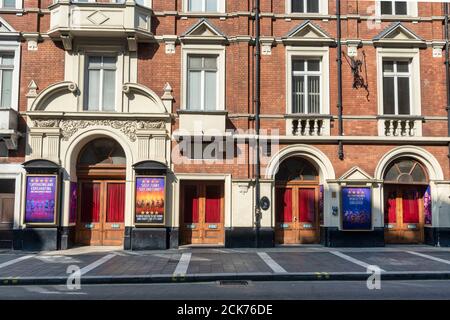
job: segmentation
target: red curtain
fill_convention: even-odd
[[[107,203],[106,218],[106,222],[111,223],[124,223],[125,195],[125,183],[108,183],[107,188]]]
[[[81,202],[81,223],[98,223],[100,214],[100,183],[82,183]]]
[[[315,221],[315,189],[299,189],[299,213],[300,221],[303,222],[314,223]]]
[[[385,223],[388,224],[392,224],[396,223],[397,197],[396,192],[389,192],[387,198],[385,210]]]
[[[277,222],[285,223],[289,223],[292,222],[292,189],[286,188],[277,188],[277,215],[276,213],[277,218]]]
[[[220,186],[206,186],[205,220],[206,223],[221,223],[221,190]]]
[[[402,203],[403,205],[403,222],[406,223],[415,223],[413,224],[419,223],[419,211],[418,196],[417,191],[411,190],[407,190],[409,191],[403,191]]]
[[[199,221],[199,201],[197,191],[197,187],[195,186],[185,186],[184,189],[184,223],[198,223]]]

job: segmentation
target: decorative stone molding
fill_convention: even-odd
[[[40,38],[40,37],[39,33],[31,32],[27,33],[22,33],[23,38],[27,41],[27,47],[28,51],[37,51],[38,49],[38,42]]]
[[[362,41],[360,40],[347,40],[347,55],[350,57],[357,57],[358,53],[358,49],[361,45]]]
[[[440,58],[444,55],[442,53],[445,46],[445,41],[433,41],[432,44],[432,50],[433,48],[432,55],[433,53],[433,58]]]
[[[133,142],[137,140],[136,134],[138,130],[144,130],[165,129],[165,123],[162,121],[140,121],[118,120],[70,120],[48,119],[43,120],[34,120],[32,121],[34,128],[60,128],[62,136],[64,141],[68,141],[78,130],[93,126],[108,126],[121,131]]]
[[[94,126],[108,126],[115,129],[119,130],[127,136],[131,140],[129,141],[135,142],[137,138],[136,134],[138,130],[165,129],[165,123],[162,121],[140,121],[118,120],[60,120],[59,126],[61,129],[62,137],[64,141],[68,141],[78,130],[83,129]]]
[[[52,120],[33,120],[33,126],[37,128],[55,128],[59,127],[60,121],[61,120],[56,120],[50,119]]]
[[[176,50],[176,46],[177,36],[175,35],[164,35],[163,38],[163,40],[165,44],[165,53],[168,54],[175,54]]]
[[[240,182],[242,183],[238,183],[238,188],[240,193],[242,194],[246,194],[248,191],[250,187],[250,184],[247,182]]]
[[[272,53],[272,47],[275,43],[276,45],[275,39],[272,37],[262,37],[260,40],[262,48],[262,55],[271,55]]]
[[[174,98],[172,94],[173,90],[170,84],[167,82],[164,87],[164,95],[162,96],[162,100],[174,100]]]

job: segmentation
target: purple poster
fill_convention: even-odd
[[[27,176],[26,181],[26,200],[25,219],[25,223],[30,223],[53,224],[56,222],[56,194],[57,180],[56,176]]]
[[[321,185],[320,186],[319,193],[320,191],[319,200],[319,221],[320,225],[323,225],[324,223],[324,187],[325,186]]]
[[[136,192],[135,215],[135,222],[143,224],[164,224],[165,206],[165,177],[136,177]]]
[[[371,188],[366,187],[366,188],[347,187],[342,189],[342,201],[343,223],[342,225],[344,230],[371,230],[372,224],[371,201]]]
[[[76,223],[77,211],[77,183],[75,182],[71,182],[70,185],[70,206],[69,219],[69,223]]]
[[[431,189],[429,185],[425,192],[424,197],[424,210],[425,220],[425,224],[430,225],[432,225],[432,208]]]

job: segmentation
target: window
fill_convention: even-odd
[[[399,115],[411,115],[410,81],[411,83],[410,60],[383,60],[383,104],[384,114]]]
[[[91,111],[115,111],[116,79],[116,64],[117,58],[112,56],[88,56],[87,69],[87,82],[85,87],[86,95],[85,102],[86,100],[86,105],[85,109]]]
[[[384,15],[407,15],[408,13],[408,8],[407,1],[394,1],[390,0],[388,1],[381,1],[380,5],[381,9],[381,14]]]
[[[426,171],[423,166],[413,159],[408,158],[404,158],[395,161],[390,165],[386,171],[384,178],[385,183],[406,184],[428,184],[428,179]]]
[[[0,0],[0,7],[3,8],[14,9],[16,6],[16,0]]]
[[[126,165],[126,156],[122,148],[116,141],[106,138],[101,138],[92,141],[86,145],[81,153],[78,163],[80,165],[101,165],[105,164],[110,165]]]
[[[319,0],[291,0],[291,12],[294,13],[319,13]]]
[[[188,0],[188,10],[186,11],[193,12],[219,12],[219,0]]]
[[[292,113],[311,114],[309,113],[319,114],[321,109],[321,89],[320,91],[321,83],[321,64],[320,60],[314,59],[302,60],[293,60],[292,65]]]
[[[192,55],[188,57],[188,62],[187,91],[188,95],[187,100],[187,110],[218,110],[218,79],[217,56],[202,56]]]
[[[14,54],[0,54],[0,108],[11,108],[12,98],[13,73],[14,67]]]

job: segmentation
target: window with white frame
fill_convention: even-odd
[[[295,58],[292,62],[292,113],[311,114],[319,114],[321,111],[321,61],[318,59],[299,59]]]
[[[386,1],[384,0],[380,2],[380,11],[382,15],[408,15],[408,5],[407,1],[402,1],[388,0]]]
[[[405,60],[383,59],[383,112],[387,115],[411,115],[411,60]]]
[[[91,55],[87,57],[85,93],[85,110],[90,111],[114,111],[116,108],[116,81],[117,57],[108,55]]]
[[[198,110],[211,111],[218,110],[218,81],[219,83],[218,74],[218,56],[214,55],[188,55],[187,68],[187,110]]]
[[[290,0],[291,2],[291,12],[294,13],[319,13],[319,0]]]
[[[187,11],[190,12],[219,12],[220,10],[220,0],[187,0]]]
[[[12,107],[12,98],[13,82],[14,60],[14,55],[11,53],[0,53],[0,108],[4,109]]]
[[[12,9],[16,8],[16,0],[0,0],[0,8],[5,8]]]

